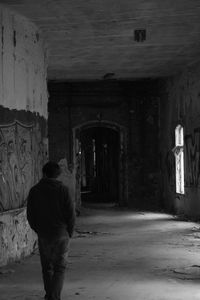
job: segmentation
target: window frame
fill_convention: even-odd
[[[184,148],[184,127],[180,124],[178,124],[175,129],[175,148],[174,146],[173,151],[175,158],[175,177],[176,183],[175,181],[176,190],[176,194],[179,194],[184,195],[185,193],[185,167]]]

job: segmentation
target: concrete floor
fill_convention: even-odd
[[[191,300],[200,299],[200,224],[178,220],[170,215],[158,213],[144,212],[128,212],[110,208],[84,209],[84,216],[79,217],[77,221],[77,232],[72,240],[68,271],[63,292],[63,300],[87,300],[92,299],[101,300],[105,299],[120,300],[179,300]],[[31,300],[42,299],[43,294],[42,287],[41,273],[38,253],[24,260],[20,263],[15,263],[0,270],[0,300],[18,299],[23,300]]]

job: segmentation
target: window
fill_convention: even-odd
[[[96,143],[95,139],[92,139],[93,154],[93,176],[96,177]]]
[[[184,186],[184,134],[183,127],[180,125],[178,125],[175,130],[175,146],[173,150],[175,157],[176,178],[176,193],[183,194],[185,193]]]

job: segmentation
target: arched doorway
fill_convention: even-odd
[[[110,128],[104,127],[92,127],[81,130],[80,134],[81,152],[81,201],[100,202],[119,202],[119,161],[120,137],[119,132]]]
[[[127,203],[128,195],[127,156],[127,129],[118,125],[118,124],[106,121],[97,122],[93,122],[88,122],[73,128],[74,152],[74,156],[76,180],[76,203],[77,207],[81,207],[81,202],[85,201],[100,202],[112,202],[119,203],[120,206]]]

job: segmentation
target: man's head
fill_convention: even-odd
[[[59,165],[56,162],[50,161],[48,162],[44,165],[42,169],[43,175],[44,177],[51,178],[57,178],[61,173],[61,169]]]

